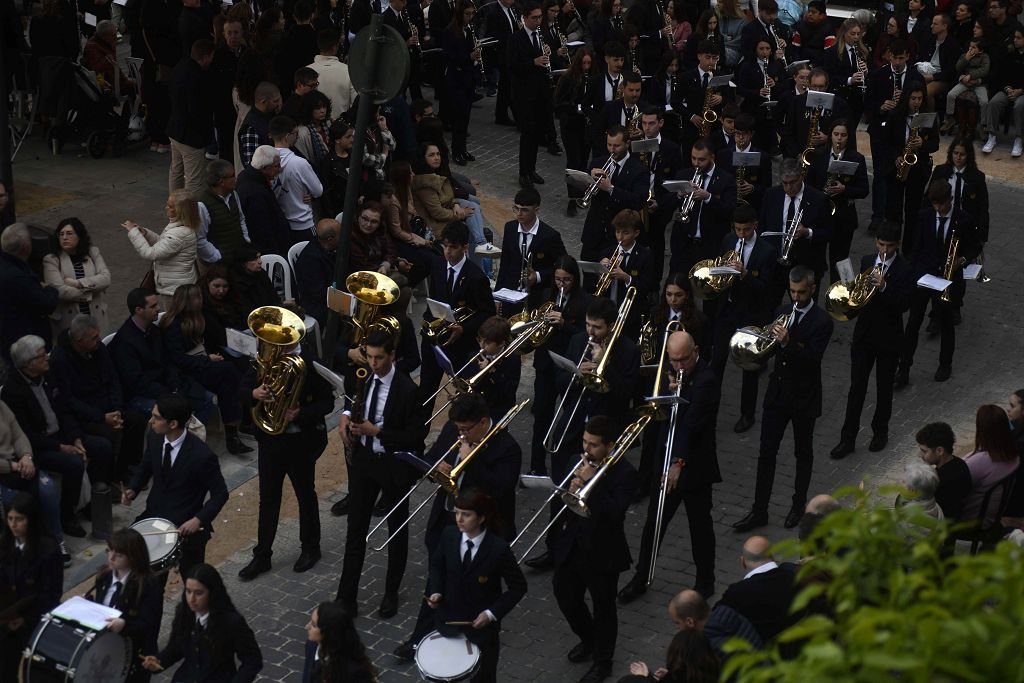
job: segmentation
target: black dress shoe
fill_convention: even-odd
[[[395,648],[392,652],[393,655],[403,662],[412,662],[415,657],[415,645],[410,641],[404,641]]]
[[[638,574],[635,574],[633,578],[617,593],[617,600],[619,604],[624,605],[634,601],[641,596],[646,593],[647,589],[646,580]]]
[[[62,522],[62,530],[64,535],[79,538],[83,538],[87,535],[86,531],[77,520],[73,518]]]
[[[593,652],[593,646],[591,642],[581,641],[568,652],[567,655],[568,660],[573,663],[580,663],[589,660]]]
[[[909,384],[909,371],[899,370],[894,377],[894,389],[899,389],[904,387]]]
[[[452,156],[452,161],[458,165],[462,166],[466,165],[468,161],[462,153],[457,153]]]
[[[552,143],[554,144],[548,146],[547,150],[548,154],[555,156],[560,156],[562,153],[562,148],[556,143]]]
[[[868,450],[871,452],[878,452],[884,449],[888,441],[887,433],[874,433],[869,443]]]
[[[854,452],[854,445],[851,441],[842,440],[839,444],[832,449],[830,453],[830,458],[836,460],[841,459]]]
[[[496,118],[495,123],[502,126],[516,126],[515,121],[510,118]]]
[[[465,151],[464,150],[463,155],[469,162],[475,162],[476,160],[475,156],[468,152],[469,151]]]
[[[546,570],[552,568],[554,565],[554,561],[553,557],[549,551],[544,551],[543,553],[525,561],[524,564],[532,569],[540,571]]]
[[[545,182],[543,178],[535,171],[531,171],[529,175],[534,184],[544,184]]]
[[[569,199],[566,210],[566,217],[576,217],[578,210],[578,206],[575,199]]]
[[[595,662],[585,675],[580,679],[579,683],[599,683],[610,677],[612,672],[612,666],[610,662]]]
[[[292,571],[298,574],[309,571],[320,561],[320,548],[314,548],[311,550],[303,550],[299,555],[299,559],[295,560],[295,564],[292,565]]]
[[[349,500],[349,496],[346,494],[343,498],[334,503],[331,508],[331,514],[334,516],[344,516],[348,514]]]
[[[522,188],[533,188],[533,182],[531,176],[527,174],[519,174],[519,183]]]
[[[271,561],[266,558],[254,557],[238,574],[240,581],[251,581],[261,574],[271,570]]]
[[[798,525],[804,514],[803,509],[796,507],[791,508],[786,517],[784,523],[784,527],[787,529],[792,529]]]
[[[237,435],[234,435],[226,438],[226,447],[229,453],[233,455],[240,455],[253,452],[254,449],[246,445]]]
[[[765,526],[768,522],[768,516],[766,512],[760,512],[752,509],[746,516],[732,525],[733,530],[740,533],[748,531],[758,527]]]
[[[734,433],[742,433],[747,431],[754,425],[754,419],[752,415],[741,415],[741,416],[734,426]]]
[[[934,376],[934,380],[937,382],[943,382],[949,379],[951,375],[951,366],[940,366],[937,370]]]
[[[397,614],[398,602],[398,598],[397,594],[390,594],[386,593],[382,599],[377,613],[380,618],[385,619],[389,619]]]

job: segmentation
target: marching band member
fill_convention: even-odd
[[[628,414],[626,407],[630,405],[635,395],[639,371],[639,353],[634,342],[627,335],[620,335],[616,340],[610,357],[604,364],[604,380],[610,389],[602,393],[587,388],[566,371],[558,370],[556,377],[559,396],[564,398],[565,408],[562,414],[555,416],[556,422],[551,426],[552,440],[557,442],[561,436],[561,444],[547,443],[552,453],[551,476],[553,481],[561,482],[572,468],[573,446],[581,436],[588,418],[595,415],[615,415],[624,420]],[[594,298],[586,310],[586,330],[578,333],[571,339],[565,357],[571,360],[579,359],[580,373],[593,373],[602,361],[612,338],[611,333],[618,316],[618,308],[610,299]],[[546,540],[548,548],[541,554],[525,561],[527,566],[539,570],[554,566],[553,543],[559,527],[552,528]],[[580,404],[573,414],[572,407],[578,399]]]
[[[811,124],[814,113],[807,105],[808,92],[829,92],[829,76],[823,68],[815,68],[810,71],[808,83],[808,91],[793,97],[789,105],[781,135],[783,156],[787,158],[797,158],[806,149],[811,130]],[[818,148],[828,144],[827,132],[833,121],[840,119],[849,120],[850,110],[845,100],[839,95],[835,95],[832,104],[832,110],[824,110],[818,113],[816,130],[811,138],[811,146]],[[850,145],[856,149],[855,139]]]
[[[739,272],[734,282],[722,296],[718,306],[714,325],[713,348],[711,364],[720,383],[724,375],[729,356],[729,342],[736,330],[747,325],[764,325],[778,300],[773,294],[773,284],[778,252],[770,241],[758,235],[759,223],[756,212],[748,205],[739,205],[733,215],[733,233],[725,236],[720,245],[720,255],[734,250],[738,257],[729,263]],[[734,428],[735,432],[745,432],[753,425],[758,391],[758,372],[744,370],[741,394],[741,415]]]
[[[558,118],[561,140],[565,150],[565,159],[566,169],[585,171],[589,153],[587,106],[588,88],[594,75],[594,55],[587,47],[580,47],[575,52],[567,71],[559,78],[554,95],[554,111]],[[571,218],[576,215],[578,206],[576,200],[582,196],[583,190],[567,181],[568,201],[566,215]]]
[[[739,114],[739,108],[735,102],[728,102],[722,106],[718,119],[718,125],[714,127],[705,139],[709,142],[713,151],[717,154],[720,150],[728,148],[734,144],[735,126],[735,122],[736,118]]]
[[[481,55],[470,33],[477,7],[469,2],[459,2],[451,22],[440,35],[440,45],[444,55],[447,67],[444,72],[446,101],[445,112],[452,124],[452,161],[461,166],[476,159],[467,150],[467,140],[471,109],[474,95],[474,86],[477,80]]]
[[[460,492],[478,488],[494,499],[497,513],[490,521],[497,534],[507,540],[515,537],[515,495],[522,459],[520,447],[514,438],[504,429],[494,435],[462,471],[458,483]],[[438,465],[438,470],[447,475],[493,428],[494,422],[488,415],[487,405],[481,396],[471,393],[457,396],[453,399],[448,415],[449,419],[425,457],[426,462],[434,463],[447,453],[445,460]],[[431,505],[425,532],[425,542],[429,558],[433,558],[446,529],[456,524],[455,499],[443,490],[438,490]],[[429,603],[424,599],[412,635],[393,651],[394,655],[404,661],[412,661],[416,644],[431,630],[434,619]],[[457,442],[459,446],[457,451],[449,452]]]
[[[440,237],[443,249],[444,258],[434,260],[428,282],[430,298],[450,305],[452,309],[467,308],[470,314],[466,320],[452,324],[450,341],[442,348],[456,371],[478,350],[475,343],[476,332],[484,320],[496,313],[489,280],[480,268],[468,259],[469,230],[462,221],[453,221],[445,226]],[[424,334],[421,347],[422,366],[419,387],[421,404],[440,386],[442,372],[432,344]],[[435,319],[428,306],[424,313],[424,320],[429,322]]]
[[[755,117],[748,113],[742,113],[736,117],[734,128],[734,144],[716,152],[716,158],[721,160],[722,168],[736,179],[736,201],[747,203],[759,209],[765,192],[771,186],[772,170],[772,154],[763,148],[754,146],[752,142],[756,135],[755,129],[756,123]],[[761,156],[759,165],[755,167],[746,167],[741,174],[734,162],[733,156],[735,152],[759,152]]]
[[[568,48],[563,45],[563,39],[567,40],[561,30],[559,20],[561,13],[558,0],[545,0],[543,4],[544,18],[542,24],[542,35],[551,52],[552,68],[556,70],[564,69],[568,66],[569,60]]]
[[[594,129],[593,153],[595,157],[601,155],[605,146],[606,136],[611,127],[617,125],[623,126],[626,130],[628,140],[638,139],[643,135],[640,123],[641,107],[642,80],[639,75],[631,71],[627,71],[622,75],[621,87],[621,97],[605,103],[602,110],[591,122]]]
[[[549,55],[544,54],[543,41],[540,29],[543,12],[540,5],[532,0],[523,3],[523,29],[515,31],[509,39],[508,50],[508,67],[512,80],[512,104],[516,122],[520,132],[519,145],[519,184],[523,187],[532,187],[534,183],[543,184],[544,180],[536,171],[536,160],[538,147],[547,135],[552,124],[552,92],[550,71],[551,65]]]
[[[814,303],[815,277],[813,270],[798,265],[789,272],[789,293],[793,304],[782,304],[773,312],[774,319],[787,315],[792,315],[792,323],[774,326],[773,332],[779,343],[763,404],[760,445],[753,507],[747,515],[731,527],[738,532],[745,532],[767,523],[778,452],[788,424],[792,423],[796,472],[791,507],[784,521],[785,529],[794,528],[803,516],[813,467],[813,434],[815,421],[822,413],[821,363],[835,327],[832,318]]]
[[[107,543],[107,564],[97,575],[93,586],[85,597],[90,600],[121,611],[121,616],[108,621],[107,629],[130,640],[131,663],[126,681],[130,683],[147,683],[151,674],[142,667],[140,661],[146,655],[155,655],[157,648],[157,639],[163,612],[162,590],[151,574],[148,549],[144,538],[138,531],[128,528],[122,528],[114,531]]]
[[[740,67],[736,80],[739,95],[743,98],[741,112],[754,118],[756,129],[755,139],[758,147],[767,151],[769,156],[774,153],[778,145],[776,130],[775,111],[778,107],[769,108],[765,103],[771,101],[777,101],[776,93],[781,91],[785,72],[782,63],[773,58],[775,49],[766,38],[760,38],[756,45],[756,59],[745,60]]]
[[[782,25],[778,20],[779,7],[776,0],[760,0],[757,4],[757,15],[742,28],[741,37],[740,55],[742,59],[754,58],[757,41],[763,38],[769,40],[779,58],[784,58],[786,54],[787,42],[781,35]]]
[[[444,637],[461,633],[480,648],[480,665],[470,683],[496,683],[500,644],[500,622],[518,603],[527,592],[527,582],[507,541],[494,532],[498,522],[493,499],[478,489],[468,489],[455,500],[455,526],[446,528],[430,561],[427,591],[427,605],[435,611],[437,631]],[[461,620],[469,625],[456,626],[450,623]]]
[[[717,247],[729,228],[729,223],[736,205],[735,179],[716,163],[716,158],[707,141],[702,139],[692,143],[690,155],[691,169],[681,170],[676,176],[675,180],[699,181],[700,186],[692,192],[693,206],[685,221],[681,221],[678,212],[674,214],[670,242],[670,271],[687,273],[695,262],[717,255]],[[675,208],[679,208],[680,201],[686,202],[686,194],[679,193],[680,198],[675,200]]]
[[[658,150],[650,155],[649,163],[650,177],[648,194],[649,198],[646,207],[646,226],[640,240],[651,250],[652,264],[652,276],[655,284],[661,281],[664,264],[665,240],[665,230],[674,210],[675,198],[672,193],[663,186],[663,181],[673,179],[683,166],[681,152],[678,145],[663,133],[666,120],[665,108],[648,105],[643,111],[641,121],[645,139],[658,141]]]
[[[835,120],[829,134],[831,142],[829,147],[816,150],[808,174],[807,181],[810,186],[823,192],[834,208],[832,231],[828,246],[828,260],[831,283],[839,280],[835,265],[849,256],[853,235],[859,225],[855,201],[868,195],[868,182],[865,158],[862,154],[849,148],[849,126],[845,120]],[[859,164],[853,176],[831,174],[827,171],[832,160],[847,161]]]
[[[565,511],[560,519],[552,550],[556,567],[552,582],[554,595],[569,626],[580,640],[567,654],[569,661],[575,663],[594,661],[579,683],[596,683],[610,677],[617,636],[618,624],[615,597],[619,574],[630,567],[632,561],[624,531],[624,519],[635,488],[636,470],[623,457],[604,474],[587,499],[591,514],[585,517]],[[582,433],[583,452],[570,485],[570,492],[576,492],[599,471],[602,460],[607,457],[619,431],[616,421],[602,414],[588,419]],[[588,608],[584,599],[585,593],[590,593],[593,609]]]
[[[508,61],[508,44],[512,35],[521,29],[521,16],[515,5],[514,0],[497,0],[499,2],[484,4],[485,14],[481,35],[496,39],[496,43],[487,47],[484,58],[488,69],[488,80],[492,87],[490,91],[494,95],[493,84],[497,82],[495,106],[495,124],[508,126],[516,125],[509,116],[509,109],[513,105],[511,80]]]
[[[485,399],[492,420],[498,420],[516,404],[516,396],[520,381],[522,364],[521,356],[517,353],[513,353],[491,368],[474,389]],[[512,328],[508,320],[500,316],[493,316],[485,321],[479,329],[477,338],[482,354],[478,359],[473,374],[489,365],[493,359],[505,349],[512,340]]]
[[[626,47],[616,39],[605,43],[603,53],[595,42],[595,50],[602,56],[605,65],[604,71],[593,75],[589,77],[586,88],[586,102],[584,109],[590,121],[594,121],[596,116],[603,110],[605,104],[616,100],[621,94],[623,71],[626,54]]]
[[[422,48],[419,37],[424,35],[423,16],[418,3],[407,0],[388,0],[387,6],[381,12],[383,23],[395,29],[406,43],[410,58],[407,85],[411,101],[422,99],[421,85],[422,75]]]
[[[560,233],[540,218],[541,194],[534,188],[523,188],[516,193],[512,209],[515,218],[505,223],[503,230],[501,258],[495,289],[506,289],[524,291],[529,293],[524,305],[534,309],[540,304],[543,291],[550,286],[555,260],[567,253]],[[523,276],[526,272],[525,282]]]
[[[612,222],[617,242],[616,247],[609,247],[602,251],[600,263],[606,268],[611,268],[613,259],[618,255],[621,259],[617,267],[612,268],[609,274],[612,283],[605,294],[618,305],[624,300],[628,287],[637,288],[637,300],[645,303],[658,285],[652,276],[653,265],[650,250],[637,241],[641,233],[642,221],[640,214],[636,210],[624,209],[615,216]],[[636,338],[640,329],[641,306],[633,306],[626,321],[625,334],[631,338]]]
[[[939,138],[934,126],[928,129],[912,130],[910,124],[916,114],[929,111],[925,86],[919,81],[914,81],[904,89],[899,103],[888,115],[886,126],[887,143],[893,154],[894,164],[898,166],[905,154],[914,154],[917,158],[916,163],[910,167],[905,181],[900,182],[894,170],[890,177],[894,180],[888,185],[886,201],[886,217],[901,225],[903,230],[902,240],[904,252],[908,257],[916,256],[918,217],[921,209],[923,197],[931,172],[931,154],[938,150]]]
[[[660,111],[664,120],[664,134],[678,146],[680,131],[680,117],[678,111],[681,107],[684,95],[684,91],[679,87],[678,76],[680,69],[678,55],[673,51],[666,51],[662,56],[660,67],[654,75],[644,83],[642,99],[648,106],[647,111]]]
[[[857,312],[851,346],[851,378],[840,442],[831,451],[831,459],[841,459],[854,451],[870,375],[874,366],[876,374],[876,404],[871,423],[873,434],[869,448],[873,452],[880,451],[887,443],[888,425],[892,410],[893,380],[896,374],[904,339],[903,314],[909,306],[914,282],[913,266],[899,253],[900,228],[897,222],[883,221],[878,227],[875,240],[876,252],[862,256],[859,273],[877,267],[880,272],[871,276],[878,292]]]
[[[703,114],[706,104],[713,110],[719,110],[725,100],[722,93],[707,94],[710,81],[718,67],[719,53],[715,43],[704,38],[697,46],[697,55],[698,63],[696,67],[683,71],[679,76],[679,87],[683,90],[684,94],[679,113],[683,120],[679,142],[682,150],[686,149],[698,138],[707,136],[715,126],[713,125],[701,135],[701,128],[703,124]]]
[[[671,394],[677,391],[686,401],[680,404],[675,424],[664,423],[659,440],[663,447],[668,437],[668,429],[675,430],[674,452],[668,474],[667,494],[659,539],[663,539],[670,523],[681,502],[685,507],[688,521],[696,575],[695,590],[708,599],[715,591],[715,537],[712,516],[712,485],[722,481],[717,458],[716,426],[720,401],[720,384],[711,365],[700,356],[700,349],[687,331],[678,331],[669,336],[666,352],[673,372],[668,387]],[[641,541],[635,575],[618,594],[619,604],[628,604],[646,592],[653,545],[663,461],[662,453],[653,459],[654,471],[650,475],[651,495]]]
[[[612,219],[623,209],[641,210],[645,205],[649,184],[649,171],[637,157],[630,154],[626,130],[623,126],[615,124],[608,128],[606,138],[607,155],[596,156],[591,161],[591,174],[598,190],[594,195],[585,220],[581,237],[581,260],[596,261],[602,249],[615,244],[611,228]],[[610,172],[605,172],[605,166],[610,167]]]
[[[338,431],[345,445],[345,455],[348,466],[350,495],[344,561],[336,598],[354,618],[358,613],[357,596],[366,550],[366,538],[374,506],[380,494],[383,508],[390,511],[404,495],[415,478],[415,471],[394,455],[398,451],[422,452],[427,429],[413,379],[395,367],[395,339],[386,332],[378,330],[369,334],[363,347],[370,374],[363,385],[358,385],[355,392],[362,391],[358,405],[346,399],[346,409],[339,420]],[[380,618],[389,618],[397,613],[398,595],[408,558],[408,530],[407,526],[388,546],[388,565],[383,597],[378,612]],[[387,519],[390,534],[409,516],[408,500]],[[361,415],[352,415],[361,406]]]
[[[555,261],[551,284],[545,290],[543,301],[549,301],[555,304],[547,318],[554,329],[546,344],[534,351],[534,367],[535,371],[533,412],[534,416],[530,473],[536,475],[547,475],[547,452],[544,447],[544,437],[553,418],[558,398],[555,377],[555,366],[549,354],[554,353],[567,357],[567,348],[573,336],[585,330],[585,315],[592,297],[583,290],[578,264],[572,256],[564,255]]]
[[[784,159],[780,167],[781,184],[770,188],[765,192],[760,211],[760,223],[764,231],[784,233],[792,230],[796,231],[788,254],[782,253],[785,237],[777,235],[765,237],[780,257],[786,256],[794,264],[807,266],[816,273],[816,282],[820,282],[826,267],[826,249],[832,234],[832,221],[823,193],[805,182],[799,161],[795,159]],[[787,266],[777,268],[772,294],[772,309],[780,301],[787,286]]]
[[[806,93],[808,89],[810,73],[811,69],[807,61],[798,61],[788,65],[785,70],[786,78],[777,89],[776,94],[778,104],[773,109],[773,116],[777,138],[781,138],[783,132],[789,123],[791,105],[794,99]],[[803,117],[804,111],[795,112],[795,115]],[[784,145],[780,150],[785,153]]]
[[[978,228],[978,239],[983,244],[988,242],[990,217],[989,212],[989,196],[985,174],[977,166],[975,149],[971,141],[965,138],[955,138],[948,148],[946,163],[935,166],[930,181],[947,180],[953,193],[954,207],[965,212],[973,218]]]
[[[845,100],[849,107],[849,115],[846,119],[851,125],[850,137],[854,136],[864,110],[865,91],[870,61],[870,51],[862,39],[865,30],[856,19],[850,18],[843,21],[837,32],[835,45],[825,51],[822,64],[827,73],[834,92]]]
[[[950,377],[955,344],[955,315],[961,305],[966,288],[963,272],[964,265],[973,261],[980,252],[979,230],[974,218],[955,206],[949,182],[934,179],[928,189],[928,197],[931,207],[922,209],[918,217],[917,244],[914,250],[914,262],[920,271],[953,281],[945,292],[938,292],[922,287],[917,288],[912,295],[903,350],[895,382],[898,387],[907,385],[917,346],[919,332],[929,300],[938,319],[941,336],[938,368],[933,379],[938,382],[944,382]],[[958,240],[958,248],[952,248],[953,239]]]

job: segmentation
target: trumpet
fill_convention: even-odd
[[[959,238],[954,230],[952,233],[949,247],[943,270],[942,278],[953,281],[954,274],[959,266],[958,262],[959,258]],[[940,300],[945,303],[950,303],[952,284],[945,288],[940,296]]]
[[[826,292],[826,310],[835,320],[843,322],[851,319],[854,313],[865,306],[878,291],[875,280],[884,273],[885,265],[885,258],[879,253],[880,263],[859,274],[852,281],[839,281],[832,284]]]
[[[803,207],[797,209],[792,220],[785,226],[783,231],[769,231],[760,234],[764,237],[769,236],[781,236],[780,255],[777,259],[777,263],[781,265],[787,266],[791,265],[790,254],[793,245],[796,239],[796,234],[802,220]]]
[[[628,425],[622,433],[611,446],[607,455],[602,460],[593,476],[576,491],[567,491],[561,494],[561,498],[566,507],[579,516],[588,517],[592,514],[587,500],[607,471],[616,465],[630,448],[632,444],[642,433],[644,429],[652,420],[652,415],[644,414]]]
[[[762,369],[771,357],[777,350],[780,344],[778,331],[781,327],[787,330],[792,326],[798,305],[795,301],[792,308],[788,314],[781,315],[769,325],[762,327],[749,326],[738,329],[732,336],[729,342],[729,356],[742,370],[755,371]]]
[[[440,470],[440,466],[451,453],[456,453],[463,443],[464,437],[460,436],[395,505],[374,528],[369,531],[366,538],[367,543],[395,512],[408,500],[424,481],[430,480],[436,484],[433,494],[443,490],[450,495],[457,496],[459,492],[457,481],[460,474],[497,433],[505,429],[530,402],[529,398],[512,407],[488,432],[476,446],[446,474]],[[421,511],[434,496],[429,494],[406,518],[402,523],[381,545],[372,547],[374,551],[382,551],[410,522],[413,517]]]
[[[690,183],[694,189],[684,197],[679,207],[673,214],[673,221],[684,223],[688,223],[696,203],[694,195],[696,189],[702,187],[704,180],[699,170],[695,170],[694,176]]]
[[[545,448],[548,452],[554,453],[560,450],[582,401],[584,391],[589,390],[598,393],[607,393],[611,388],[604,375],[608,361],[617,339],[621,334],[637,294],[636,287],[629,287],[619,309],[617,317],[604,344],[604,351],[597,367],[593,371],[584,373],[580,372],[583,363],[589,360],[594,341],[591,335],[577,365],[577,371],[574,375],[560,401],[551,424],[543,440]],[[553,442],[556,428],[562,420],[566,403],[571,393],[579,387],[580,390],[568,418],[564,421],[565,427],[557,441]]]
[[[453,314],[455,318],[454,322],[448,321],[442,318],[438,318],[432,321],[428,321],[424,320],[421,327],[423,336],[430,342],[437,346],[444,347],[451,343],[452,339],[452,332],[451,328],[456,325],[461,325],[467,321],[475,312],[465,306],[454,309]]]
[[[823,112],[823,107],[819,105],[812,110],[810,124],[805,148],[800,155],[800,159],[802,176],[806,177],[812,162],[812,158],[814,151],[814,139],[818,132],[820,123],[820,118]]]
[[[586,191],[583,197],[576,200],[577,205],[581,208],[585,209],[589,207],[590,203],[599,190],[598,186],[601,179],[597,179],[593,183]],[[601,170],[601,177],[605,177],[610,174],[615,163],[615,159],[610,155]]]
[[[731,250],[716,258],[699,261],[689,270],[689,278],[692,289],[696,297],[702,300],[708,300],[717,298],[734,283],[738,275],[734,273],[726,274],[711,274],[711,269],[728,265],[737,260],[742,261],[742,253],[745,246],[745,239],[740,239],[740,251]]]
[[[612,279],[611,272],[620,267],[623,259],[623,252],[620,244],[617,244],[606,270],[600,277],[593,295],[595,297],[603,296],[608,290],[612,283]]]

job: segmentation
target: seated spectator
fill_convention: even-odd
[[[307,67],[302,67],[294,71],[290,79],[295,87],[285,100],[281,108],[280,115],[289,117],[295,120],[299,119],[302,105],[301,100],[304,95],[318,89],[318,75],[316,71]]]
[[[290,246],[290,226],[279,204],[272,187],[281,170],[280,156],[274,146],[262,145],[256,149],[251,162],[237,177],[236,193],[239,198],[243,214],[249,233],[252,245],[262,253],[285,256]]]
[[[95,73],[103,79],[108,90],[112,92],[115,79],[119,79],[121,94],[126,95],[134,89],[134,82],[123,74],[117,64],[116,44],[117,38],[117,30],[114,22],[105,20],[98,22],[95,33],[85,44],[81,61],[82,65]]]
[[[312,90],[301,97],[299,103],[299,114],[296,119],[298,126],[298,135],[294,148],[315,168],[327,157],[332,146],[329,130],[332,121],[331,102],[327,96],[316,90]]]
[[[20,491],[27,491],[39,500],[47,530],[52,537],[60,542],[62,553],[66,555],[66,566],[70,566],[70,556],[64,546],[60,520],[60,487],[57,481],[47,473],[38,470],[34,461],[31,443],[20,426],[14,414],[4,402],[0,400],[0,502],[8,510],[15,495]]]
[[[315,318],[322,330],[327,321],[327,290],[334,281],[334,276],[336,253],[341,227],[337,220],[325,218],[318,222],[316,228],[317,235],[300,253],[296,261],[295,272],[298,294],[298,302],[307,314]]]
[[[252,448],[245,445],[238,436],[238,427],[241,422],[242,404],[239,392],[241,377],[234,366],[217,353],[208,353],[204,343],[205,322],[202,311],[203,299],[199,285],[184,285],[176,290],[170,307],[159,322],[163,334],[168,360],[175,365],[181,374],[217,396],[217,403],[225,429],[226,445],[229,453],[236,455],[252,452]],[[196,410],[197,417],[205,422],[210,418],[212,402],[206,401],[208,408]]]
[[[291,150],[297,138],[297,129],[294,120],[283,116],[273,118],[270,124],[270,134],[274,147],[278,150],[281,160],[281,171],[275,191],[282,210],[290,225],[289,242],[293,244],[311,239],[315,236],[313,230],[314,224],[312,201],[322,196],[323,186],[309,162]]]
[[[938,486],[934,495],[936,501],[946,519],[955,520],[960,517],[965,502],[972,489],[971,473],[965,461],[953,454],[955,439],[953,431],[948,424],[940,422],[926,425],[915,434],[921,460],[935,468],[938,479]]]
[[[197,198],[198,202],[199,224],[197,232],[197,251],[199,259],[206,264],[224,261],[229,264],[233,262],[234,254],[237,249],[250,241],[246,220],[238,193],[235,191],[236,175],[232,164],[222,159],[217,159],[207,163],[205,180],[207,187]]]
[[[703,596],[694,589],[685,589],[674,596],[670,602],[668,608],[669,615],[678,630],[692,629],[701,630],[708,619],[710,608]]]
[[[407,305],[410,294],[405,273],[409,272],[412,264],[396,255],[394,243],[384,223],[384,207],[377,201],[367,200],[359,208],[355,228],[351,234],[349,261],[350,271],[371,271],[387,275],[403,288],[402,297]],[[399,310],[406,310],[406,305],[398,305]]]
[[[14,370],[9,373],[0,392],[0,398],[9,406],[32,445],[34,462],[41,470],[61,474],[61,523],[64,534],[84,538],[85,531],[76,518],[83,477],[86,468],[95,487],[104,489],[110,480],[113,456],[111,443],[103,438],[85,433],[69,408],[68,403],[50,374],[49,355],[41,338],[27,334],[11,346],[11,359]]]
[[[410,267],[405,274],[410,287],[414,287],[428,276],[433,259],[440,257],[433,249],[432,244],[420,234],[425,232],[424,222],[416,215],[412,204],[409,186],[412,178],[411,167],[407,161],[394,161],[391,170],[392,182],[375,184],[380,188],[379,192],[374,190],[373,183],[365,183],[364,188],[364,198],[379,201],[384,207],[384,218],[398,257],[409,262]]]
[[[654,680],[670,683],[714,683],[718,681],[721,668],[721,664],[707,637],[699,630],[688,629],[677,632],[673,638],[666,653],[666,667],[653,672],[642,662],[635,662],[630,665],[631,675],[619,679],[619,683],[637,683]]]
[[[262,266],[261,254],[251,245],[247,245],[238,252],[236,261],[229,271],[229,278],[231,290],[235,293],[235,299],[242,318],[247,320],[249,313],[262,306],[282,306],[282,300],[267,273]]]
[[[51,355],[52,375],[68,406],[84,432],[106,438],[112,445],[114,461],[114,483],[120,483],[128,480],[130,468],[139,462],[146,423],[145,416],[125,410],[123,393],[118,375],[109,351],[101,341],[99,323],[93,316],[80,314],[72,320],[69,329],[62,332]]]
[[[50,342],[51,336],[49,317],[58,308],[59,294],[56,289],[42,284],[27,262],[32,252],[32,244],[27,225],[20,223],[15,223],[5,228],[0,236],[0,293],[0,352],[4,359],[10,359],[9,350],[14,341],[26,335],[36,335]]]
[[[740,559],[745,573],[743,580],[729,585],[718,604],[730,607],[749,620],[763,641],[770,641],[791,623],[790,606],[797,591],[795,579],[797,566],[791,563],[776,564],[770,553],[770,541],[763,536],[751,536],[744,544]]]
[[[317,172],[324,189],[321,198],[322,213],[326,216],[336,218],[344,209],[345,197],[349,176],[350,156],[354,138],[354,128],[348,120],[340,118],[331,123],[329,131],[330,153],[318,163]]]
[[[165,214],[169,221],[161,233],[157,234],[131,221],[125,221],[120,226],[126,230],[133,247],[143,259],[152,262],[155,291],[161,298],[160,305],[169,304],[175,289],[182,284],[194,284],[199,276],[196,265],[197,251],[197,230],[199,226],[199,213],[196,199],[184,191],[180,190],[170,194],[165,207]]]
[[[54,338],[69,327],[72,319],[79,314],[87,314],[97,318],[102,333],[109,328],[105,293],[111,282],[111,275],[97,247],[93,246],[87,229],[78,218],[72,217],[60,221],[53,242],[51,253],[43,258],[44,282],[58,291],[60,303],[51,316]]]
[[[14,681],[20,679],[22,655],[42,617],[60,603],[63,590],[63,573],[61,551],[55,540],[44,533],[40,507],[30,494],[22,492],[14,497],[9,506],[0,536],[0,581],[9,591],[14,606],[12,619],[5,624],[5,637],[0,640],[0,680]]]
[[[127,306],[130,314],[108,346],[120,379],[126,411],[134,411],[149,416],[158,397],[171,394],[181,390],[187,396],[187,382],[181,376],[165,347],[163,336],[155,325],[161,309],[159,301],[153,292],[138,288],[130,291],[127,297]]]
[[[900,483],[912,495],[908,498],[898,495],[895,503],[896,507],[907,506],[919,507],[930,517],[937,520],[944,519],[943,511],[936,501],[936,495],[939,485],[939,477],[933,469],[923,463],[913,462],[907,465]]]
[[[246,322],[247,314],[242,312],[236,294],[231,288],[227,268],[221,264],[214,264],[207,271],[201,281],[204,302],[203,311],[205,323],[205,332],[204,339],[208,348],[222,348],[227,346],[226,329],[244,330],[247,326]]]
[[[991,497],[985,510],[980,509],[987,492],[1000,481],[1017,471],[1020,459],[1010,429],[1006,412],[998,406],[987,404],[979,407],[976,416],[975,447],[973,452],[967,455],[964,459],[971,473],[972,489],[965,502],[959,519],[966,520],[974,520],[979,518],[983,512],[985,516],[981,523],[987,526],[993,522],[1000,503],[1000,497],[997,493]]]
[[[256,87],[253,97],[253,105],[239,127],[238,135],[239,157],[243,167],[250,165],[254,153],[257,147],[264,145],[273,145],[269,133],[269,121],[280,112],[282,105],[281,92],[275,84],[264,81]],[[266,14],[261,15],[261,22]]]

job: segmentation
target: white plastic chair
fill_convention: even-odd
[[[292,271],[286,259],[276,254],[266,254],[261,256],[262,266],[273,283],[276,269],[280,269],[283,283],[283,299],[292,299]],[[307,330],[307,334],[313,337],[319,357],[323,359],[323,344],[316,319],[306,314],[304,320]]]
[[[308,239],[307,241],[302,241],[295,244],[290,247],[287,254],[287,260],[292,272],[293,276],[296,272],[296,266],[298,257],[301,252],[309,243]]]
[[[109,346],[115,337],[117,333],[111,333],[102,338],[102,342],[105,346]]]

